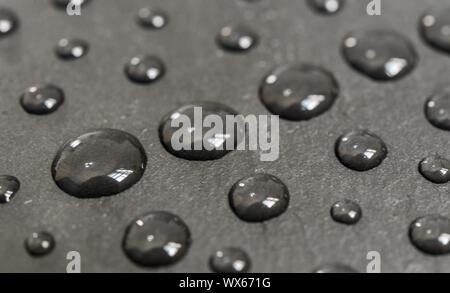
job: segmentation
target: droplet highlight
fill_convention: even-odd
[[[19,22],[15,12],[6,8],[0,8],[0,38],[10,34],[16,30],[18,26]]]
[[[244,273],[249,271],[251,264],[250,259],[246,253],[246,252],[239,248],[229,247],[217,251],[210,257],[209,262],[210,267],[213,272],[218,273]]]
[[[338,223],[342,223],[348,225],[353,225],[357,223],[361,219],[362,215],[362,211],[358,203],[354,202],[355,201],[345,199],[337,202],[333,204],[330,211],[332,219]]]
[[[13,199],[20,188],[20,183],[18,179],[16,177],[8,175],[0,175],[0,204],[4,204],[9,203]]]
[[[65,98],[64,91],[60,88],[54,85],[48,84],[46,85],[39,85],[33,86],[27,89],[25,93],[20,97],[20,103],[23,109],[27,112],[31,114],[40,115],[45,115],[50,114],[56,111],[64,102]]]
[[[340,11],[343,6],[345,2],[345,0],[307,0],[308,4],[316,11],[322,14],[329,15],[334,14]]]
[[[450,219],[439,215],[428,215],[415,220],[411,223],[409,232],[410,240],[415,247],[425,253],[433,255],[441,255],[450,253]]]

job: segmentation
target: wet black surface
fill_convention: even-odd
[[[16,11],[20,21],[19,29],[0,41],[0,123],[2,127],[0,173],[16,176],[21,182],[21,188],[11,203],[0,206],[0,272],[65,272],[67,252],[75,250],[81,253],[81,270],[87,272],[208,272],[210,253],[224,247],[233,246],[245,249],[252,261],[251,272],[310,272],[326,263],[342,263],[365,272],[367,251],[378,250],[382,258],[381,270],[387,272],[450,272],[449,256],[428,256],[409,243],[408,230],[413,219],[428,214],[450,215],[449,186],[431,183],[418,173],[418,164],[424,157],[436,153],[449,158],[448,133],[431,125],[425,117],[423,108],[426,100],[439,86],[447,83],[450,72],[450,58],[426,45],[418,30],[418,21],[427,8],[444,4],[439,0],[408,0],[382,1],[382,16],[366,16],[366,1],[349,0],[338,14],[326,17],[315,14],[303,0],[263,0],[251,3],[230,0],[138,1],[95,0],[83,7],[82,16],[69,17],[46,1],[6,0],[2,4]],[[275,66],[299,61],[321,64],[334,73],[341,87],[341,93],[333,107],[323,115],[307,122],[280,121],[280,158],[274,162],[261,162],[257,152],[232,152],[217,161],[194,162],[177,158],[166,151],[159,141],[158,126],[165,113],[196,100],[207,100],[223,103],[244,114],[269,114],[258,98],[259,82]],[[117,196],[84,200],[67,195],[53,183],[50,167],[56,151],[66,140],[90,129],[103,127],[116,128],[132,133],[142,142],[149,160],[146,172],[137,184]],[[388,83],[378,83],[353,70],[341,56],[342,41],[349,32],[363,27],[394,29],[410,39],[421,59],[416,68],[402,79]],[[180,216],[190,229],[193,242],[185,257],[172,266],[159,269],[145,269],[132,263],[121,250],[122,239],[126,226],[139,215],[162,209]],[[291,196],[289,209],[281,216],[262,224],[245,223],[235,216],[229,206],[227,193],[236,181],[257,171],[276,175],[288,186]],[[343,166],[334,155],[334,144],[339,136],[356,128],[369,129],[384,139],[390,153],[380,166],[367,172],[356,172]],[[63,106],[51,115],[37,116],[27,114],[20,105],[19,96],[30,84],[51,83],[62,87],[68,98]],[[217,46],[215,39],[219,30],[229,23],[247,23],[260,34],[260,44],[246,54],[227,54]],[[148,86],[139,86],[129,81],[123,73],[123,66],[132,57],[144,53],[156,55],[165,61],[168,70],[163,79]],[[364,212],[364,216],[356,226],[339,225],[332,220],[329,213],[331,205],[342,198],[357,200]],[[63,62],[54,55],[53,48],[61,38],[74,36],[86,39],[91,46],[88,54],[75,62]],[[57,244],[51,254],[37,260],[29,256],[22,244],[31,232],[44,230],[52,233]],[[159,7],[168,13],[171,23],[161,30],[142,30],[135,22],[136,11],[143,6]]]

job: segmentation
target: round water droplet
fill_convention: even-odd
[[[229,152],[235,149],[243,139],[245,134],[245,127],[243,119],[236,117],[237,123],[233,129],[227,129],[226,124],[226,115],[238,115],[233,109],[218,103],[210,102],[199,102],[199,103],[187,105],[173,111],[162,119],[159,129],[159,133],[160,139],[163,145],[169,152],[178,157],[183,159],[204,161],[220,159]],[[205,118],[212,119],[223,124],[209,127],[203,122]],[[173,125],[180,125],[177,127],[170,126]]]
[[[339,93],[339,85],[331,73],[320,67],[308,64],[297,64],[295,65],[278,67],[265,77],[260,88],[260,97],[263,103],[271,113],[278,115],[282,118],[295,121],[308,120],[318,116],[330,109]]]
[[[166,26],[166,25],[168,21],[168,17],[166,13],[160,10],[156,9],[145,8],[141,8],[138,13],[137,18],[137,20],[140,25],[145,28],[156,29],[160,29]]]
[[[332,274],[337,273],[358,273],[356,270],[346,265],[340,264],[329,264],[316,269],[316,270],[313,271],[313,273],[328,273]]]
[[[25,246],[29,254],[33,256],[43,256],[48,254],[54,249],[55,245],[55,241],[53,237],[50,233],[44,232],[34,232],[27,238],[25,242]]]
[[[450,219],[439,215],[427,215],[429,216],[422,217],[415,220],[411,223],[409,234],[411,241],[415,247],[424,252],[433,255],[440,255],[450,253]]]
[[[52,85],[42,85],[40,86],[33,86],[27,89],[27,91],[21,96],[20,101],[21,105],[25,111],[31,114],[42,115],[53,113],[55,111],[63,104],[65,98],[63,90],[56,86]]]
[[[229,199],[230,205],[235,214],[242,220],[250,222],[258,222],[268,220],[281,215],[288,207],[290,197],[287,188],[283,182],[274,176],[267,174],[258,174],[244,178],[234,184],[229,194]]]
[[[356,202],[349,200],[342,200],[333,204],[331,211],[331,216],[334,221],[345,224],[350,225],[356,224],[360,220],[362,215],[362,211],[360,207]]]
[[[450,53],[450,7],[446,7],[432,12],[425,13],[422,17],[420,23],[420,27],[422,35],[427,42],[434,47],[440,50]]]
[[[91,1],[92,0],[52,0],[53,3],[55,7],[66,10],[66,9],[70,2],[76,5],[84,5]]]
[[[177,216],[167,212],[158,211],[149,213],[138,218],[131,223],[127,228],[123,241],[123,248],[128,257],[137,264],[148,267],[152,267],[168,265],[178,261],[187,253],[191,243],[191,238],[188,226]]]
[[[20,183],[18,179],[12,176],[6,175],[0,175],[0,204],[9,203],[13,198],[18,191],[20,187]]]
[[[353,131],[342,136],[336,141],[335,152],[337,157],[343,165],[351,169],[359,171],[366,171],[376,167],[386,158],[388,152],[385,144],[379,137],[365,130],[356,130],[358,131]]]
[[[432,182],[437,183],[447,183],[450,179],[450,161],[445,158],[436,155],[425,158],[421,161],[419,165],[419,170],[422,175],[427,179]]]
[[[152,56],[138,56],[132,58],[129,63],[125,67],[125,72],[129,79],[134,82],[146,84],[151,83],[161,78],[165,73],[165,67],[162,61],[158,57]]]
[[[338,12],[341,9],[345,2],[345,0],[308,0],[309,5],[314,8],[317,12],[324,14],[334,14]]]
[[[142,176],[146,167],[147,159],[145,152],[141,144],[136,137],[128,133],[119,130],[111,129],[101,129],[91,131],[70,140],[63,145],[58,152],[52,164],[52,174],[56,183],[62,190],[71,195],[81,198],[92,198],[111,195],[119,193],[129,188],[137,182]]]
[[[89,47],[88,43],[86,41],[79,39],[70,39],[62,38],[58,43],[58,44],[55,49],[55,52],[58,57],[64,60],[69,60],[78,59],[82,57],[87,54]]]
[[[346,36],[343,47],[343,53],[345,58],[349,64],[362,73],[376,80],[385,81],[393,80],[403,77],[409,73],[415,68],[418,58],[415,49],[410,41],[396,32],[384,30],[365,30],[361,31],[353,32]]]
[[[221,29],[217,37],[217,42],[223,49],[234,52],[243,52],[255,47],[259,40],[259,36],[251,29],[243,25],[238,25],[236,26],[226,26]]]
[[[0,38],[9,34],[13,32],[17,27],[19,22],[17,17],[15,13],[12,11],[8,9],[4,8],[0,8]]]
[[[431,124],[440,129],[445,130],[450,130],[450,89],[446,89],[432,95],[426,102],[425,107],[425,114],[427,119]]]
[[[247,254],[243,250],[236,248],[231,247],[219,250],[210,257],[209,262],[211,270],[217,273],[244,273],[249,271],[251,264],[250,260]]]

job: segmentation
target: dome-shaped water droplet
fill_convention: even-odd
[[[60,40],[59,41],[55,49],[55,53],[60,59],[67,60],[79,59],[80,58],[87,54],[89,47],[88,43],[85,41],[81,39],[75,39],[77,38],[71,39],[64,38]]]
[[[447,159],[437,155],[433,155],[435,156],[430,156],[422,160],[419,165],[419,170],[422,175],[427,179],[432,182],[437,183],[447,183],[450,179],[450,161]]]
[[[248,272],[250,268],[251,264],[250,259],[246,253],[242,250],[238,248],[230,247],[216,251],[210,258],[209,261],[210,267],[213,272],[220,273],[241,273]]]
[[[44,232],[34,232],[27,238],[25,242],[25,246],[29,254],[33,256],[43,256],[48,254],[53,250],[55,246],[55,242],[54,238],[50,233]]]
[[[355,201],[347,200],[342,200],[334,203],[330,211],[332,219],[337,222],[349,225],[355,224],[361,219],[362,215],[362,211],[360,207]]]
[[[145,55],[147,56],[141,56],[133,57],[125,67],[125,72],[128,78],[132,81],[137,83],[148,84],[156,81],[164,76],[165,72],[165,67],[162,61],[158,57]]]
[[[426,101],[425,108],[425,114],[427,119],[431,124],[440,129],[445,130],[450,130],[450,89],[444,89],[434,94]]]
[[[168,18],[167,14],[163,11],[158,9],[145,8],[141,8],[138,12],[137,19],[138,24],[145,28],[156,29],[161,29],[166,26],[167,22],[168,22]]]
[[[438,255],[450,253],[450,219],[439,215],[428,215],[414,220],[411,224],[409,233],[411,241],[415,247],[428,254]]]
[[[31,114],[42,115],[53,113],[55,111],[64,103],[65,97],[63,90],[58,87],[53,85],[48,84],[46,85],[41,85],[33,86],[27,89],[25,93],[21,96],[20,101],[21,105],[25,111]]]
[[[17,17],[15,13],[11,10],[4,8],[0,8],[0,38],[9,34],[13,32],[17,27],[19,22]]]
[[[237,52],[241,52],[249,50],[257,45],[259,38],[257,34],[253,30],[246,26],[242,25],[235,26],[226,26],[221,29],[217,37],[217,43],[224,49],[228,51]]]
[[[15,177],[7,175],[0,175],[0,204],[2,204],[9,203],[13,198],[18,191],[20,187],[20,183],[18,179]]]
[[[420,27],[422,35],[427,42],[434,47],[445,52],[450,53],[450,7],[446,7],[439,10],[435,10],[431,12],[425,13],[422,17],[420,23]]]

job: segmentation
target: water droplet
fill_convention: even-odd
[[[9,203],[18,191],[20,187],[20,183],[18,179],[12,176],[6,175],[0,175],[0,204]]]
[[[308,64],[298,64],[290,66],[282,66],[275,69],[265,77],[260,88],[260,98],[269,111],[285,119],[296,121],[308,120],[318,116],[330,109],[339,93],[339,87],[337,82],[331,73],[320,67]]]
[[[160,10],[156,9],[145,8],[141,8],[138,13],[137,18],[137,20],[140,25],[145,28],[156,29],[160,29],[166,26],[166,25],[168,21],[168,17],[166,13]]]
[[[414,246],[425,253],[436,255],[440,255],[450,253],[450,219],[439,215],[428,215],[414,220],[411,224],[409,234],[411,241]]]
[[[0,8],[0,38],[4,36],[13,32],[17,27],[19,22],[17,17],[16,14],[12,11],[8,9],[4,8]]]
[[[221,29],[217,37],[217,42],[223,49],[234,52],[241,52],[249,50],[257,45],[259,38],[257,34],[253,30],[246,26],[242,25],[238,25],[236,26],[226,26]]]
[[[217,273],[244,273],[249,271],[251,264],[250,260],[247,254],[242,250],[238,248],[229,247],[217,251],[210,257],[209,262],[211,270]]]
[[[328,273],[332,274],[337,273],[358,273],[356,270],[346,265],[340,264],[331,264],[320,267],[312,272],[314,273]]]
[[[396,32],[384,30],[365,30],[350,33],[344,40],[343,53],[347,61],[357,70],[376,80],[385,81],[397,79],[405,76],[415,68],[418,58],[415,49],[410,41]]]
[[[34,232],[27,238],[25,242],[25,246],[29,254],[33,256],[43,256],[48,254],[54,249],[55,245],[55,241],[53,237],[50,233],[44,232]]]
[[[446,89],[432,95],[426,102],[425,107],[425,113],[426,117],[431,124],[440,129],[445,130],[450,130],[450,89]]]
[[[142,176],[146,167],[147,161],[145,151],[137,138],[128,133],[119,130],[111,129],[101,129],[88,132],[82,135],[69,140],[59,149],[52,165],[52,175],[57,185],[65,192],[76,197],[83,198],[92,198],[111,195],[119,193],[133,186]]]
[[[64,38],[60,40],[59,40],[58,44],[55,49],[55,53],[56,53],[58,57],[64,60],[69,60],[78,59],[82,57],[87,54],[89,47],[88,43],[86,41],[79,39],[73,38],[75,39],[68,39]]]
[[[237,147],[242,140],[245,133],[245,127],[242,119],[236,118],[240,123],[232,129],[226,129],[226,115],[238,115],[233,109],[218,103],[212,102],[199,102],[199,103],[187,105],[173,111],[162,119],[159,129],[159,133],[160,139],[163,145],[169,152],[182,159],[203,161],[220,159],[233,149]],[[214,115],[222,122],[222,126],[206,127],[202,122],[208,115]],[[172,145],[172,137],[179,144],[178,146]],[[179,127],[172,127],[172,125],[179,125]],[[202,125],[196,125],[198,121]],[[228,141],[233,141],[233,145]],[[231,149],[226,146],[230,145]]]
[[[25,111],[31,114],[42,115],[53,113],[55,111],[63,104],[65,98],[63,90],[56,86],[52,85],[42,85],[40,86],[33,86],[27,89],[25,93],[21,96],[20,101],[21,105]]]
[[[287,188],[283,182],[274,176],[267,174],[258,174],[241,179],[234,184],[229,194],[230,205],[235,214],[242,220],[250,222],[258,222],[268,220],[281,215],[288,207],[290,197]]]
[[[429,12],[423,15],[421,19],[420,26],[421,31],[422,35],[427,42],[434,47],[443,51],[450,53],[450,7],[446,7],[448,8],[441,9],[437,11]]]
[[[356,224],[360,220],[362,215],[362,211],[360,207],[356,202],[349,200],[345,199],[334,203],[331,209],[331,216],[334,221],[345,224],[350,225]]]
[[[341,9],[345,2],[344,0],[308,0],[308,2],[312,8],[313,7],[317,12],[324,14],[334,14],[338,12]]]
[[[187,253],[191,243],[191,238],[188,226],[177,216],[167,212],[159,211],[149,213],[136,219],[127,227],[123,241],[123,248],[128,257],[134,262],[143,266],[152,267],[168,265],[178,261]]]
[[[130,80],[139,83],[144,83],[146,84],[154,82],[162,77],[165,73],[165,67],[162,61],[158,57],[152,56],[136,56],[138,57],[133,57],[125,67],[125,72]]]
[[[419,165],[419,170],[422,175],[427,179],[432,182],[437,183],[447,183],[450,179],[450,161],[445,158],[436,155],[425,158],[421,161]]]
[[[365,130],[356,130],[358,131],[353,131],[342,136],[337,140],[335,148],[336,155],[342,164],[351,169],[359,171],[366,171],[376,167],[386,158],[388,152],[385,144],[379,137]]]
[[[52,0],[53,3],[55,7],[66,10],[67,7],[70,2],[80,5],[84,5],[91,1],[92,0]]]

